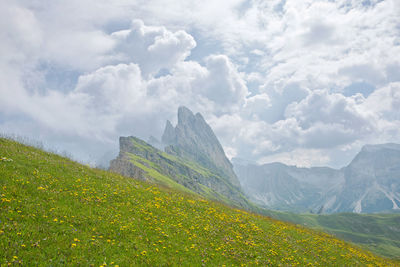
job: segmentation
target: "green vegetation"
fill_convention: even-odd
[[[65,158],[11,141],[0,138],[0,188],[1,192],[0,213],[0,266],[19,263],[32,266],[78,265],[93,266],[172,265],[198,266],[203,265],[249,265],[354,266],[358,265],[385,266],[396,266],[395,262],[384,259],[335,238],[329,235],[228,207],[222,204],[206,200],[193,194],[189,194],[176,190],[164,188],[101,170],[93,169],[73,162]]]
[[[256,209],[255,205],[249,202],[239,189],[234,187],[230,182],[223,178],[217,173],[212,171],[193,161],[169,154],[158,149],[138,138],[134,137],[129,137],[129,144],[123,152],[123,156],[118,160],[127,161],[144,172],[143,179],[171,188],[198,194],[209,199],[223,202],[228,205],[248,208],[249,209]],[[117,168],[116,172],[120,172]]]
[[[355,243],[368,249],[379,255],[400,260],[400,214],[366,214],[344,213],[327,215],[305,214],[299,214],[271,211],[263,211],[263,213],[274,218],[281,220],[298,224],[327,232],[345,240]]]
[[[156,164],[138,156],[131,153],[127,153],[131,159],[132,163],[137,167],[141,169],[158,184],[162,185],[179,190],[190,193],[195,193],[175,181],[169,177],[162,174],[159,171],[161,168],[156,165]]]

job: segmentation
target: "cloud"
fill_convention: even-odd
[[[279,16],[267,8],[265,15],[270,18],[267,22],[266,28],[274,26],[280,34],[267,30],[268,41],[265,50],[271,56],[263,57],[263,66],[269,70],[266,80],[266,87],[282,87],[286,84],[295,82],[312,89],[331,88],[335,89],[343,87],[357,81],[372,82],[376,85],[382,85],[387,79],[387,66],[398,63],[399,58],[391,56],[399,52],[399,46],[392,42],[397,39],[399,18],[394,10],[395,1],[382,1],[374,3],[367,7],[356,1],[342,5],[342,1],[316,1],[308,3],[295,1],[286,1]]]
[[[79,143],[86,143],[80,148],[86,150],[88,154],[100,156],[107,151],[117,149],[118,137],[122,135],[135,135],[145,139],[151,134],[156,136],[161,135],[165,120],[175,118],[177,107],[181,105],[186,105],[197,111],[204,113],[211,111],[216,114],[221,114],[239,109],[244,102],[247,94],[247,89],[244,81],[234,65],[226,55],[212,55],[206,58],[203,65],[197,62],[185,60],[194,46],[192,41],[188,45],[180,45],[177,37],[184,37],[188,40],[193,40],[191,36],[184,32],[171,32],[162,27],[148,27],[136,21],[139,30],[144,30],[153,37],[147,42],[146,34],[135,36],[136,41],[140,43],[144,51],[149,51],[148,60],[141,65],[140,59],[134,57],[127,59],[120,56],[121,62],[130,61],[130,63],[109,64],[89,72],[81,74],[78,78],[75,88],[69,91],[47,90],[41,93],[37,92],[29,93],[26,88],[21,88],[22,95],[18,99],[26,104],[10,114],[19,114],[38,125],[37,129],[47,133],[46,139],[52,140],[56,143],[63,143],[67,138]],[[179,56],[173,57],[172,61],[158,63],[159,58],[150,56],[151,53],[162,53],[166,56],[174,53]],[[146,69],[146,64],[157,66],[152,72],[147,75],[142,72],[142,68]],[[168,68],[168,73],[158,76],[151,75],[161,68]],[[126,42],[123,47],[129,49],[132,40],[122,38],[118,42]],[[117,44],[114,49],[126,55],[130,50],[121,49]],[[10,124],[4,124],[3,128],[8,129],[23,128]],[[79,147],[73,146],[78,154],[84,154]],[[103,149],[98,149],[99,144],[103,145]],[[134,46],[133,52],[138,52]],[[130,33],[132,29],[125,31]],[[61,140],[57,140],[57,134]],[[170,46],[171,41],[174,45]]]
[[[324,151],[317,150],[311,149],[303,149],[294,149],[293,151],[280,153],[270,156],[262,157],[258,162],[259,164],[263,164],[276,162],[280,162],[289,165],[293,165],[299,167],[303,167],[324,166],[330,162],[330,158],[328,154]]]
[[[102,115],[122,114],[135,108],[134,105],[146,97],[145,85],[141,77],[141,71],[138,65],[132,63],[130,64],[126,64],[110,65],[99,69],[91,73],[80,76],[76,88],[71,94],[74,97],[87,99],[86,105],[90,106],[93,110],[97,111],[96,114],[101,116]]]
[[[374,91],[366,100],[363,104],[364,112],[369,112],[386,118],[389,120],[400,120],[400,85],[399,81],[394,83],[391,83],[386,86]]]
[[[243,116],[244,116],[252,120],[260,120],[260,116],[262,118],[263,114],[267,113],[271,107],[271,100],[268,94],[262,93],[263,94],[259,94],[252,96],[248,97],[242,111]]]
[[[196,42],[192,36],[181,30],[174,32],[168,31],[163,27],[145,26],[142,20],[133,20],[130,30],[124,30],[112,33],[112,37],[116,40],[117,44],[115,49],[119,55],[119,59],[123,62],[134,62],[140,65],[140,67],[144,75],[151,74],[155,74],[163,68],[168,69],[172,68],[176,63],[184,60],[190,55],[190,51],[196,46]]]
[[[0,119],[0,131],[31,134],[47,140],[52,144],[70,149],[81,157],[97,157],[117,147],[116,143],[119,135],[136,135],[145,139],[150,135],[160,136],[166,119],[175,120],[178,105],[186,105],[196,112],[201,112],[211,124],[230,156],[247,157],[254,160],[283,160],[292,164],[307,165],[326,163],[337,166],[343,163],[343,152],[348,159],[364,143],[399,141],[399,111],[400,51],[398,1],[300,1],[292,0],[216,1],[174,0],[167,5],[161,0],[137,1],[115,0],[111,6],[108,1],[76,0],[63,2],[22,0],[17,2],[0,2]]]
[[[197,87],[201,87],[197,91],[210,100],[222,107],[222,110],[235,110],[235,107],[243,105],[248,92],[245,82],[227,56],[223,55],[211,55],[205,59],[205,66],[208,71],[204,87],[200,83]]]
[[[352,128],[361,130],[368,125],[368,119],[361,114],[357,109],[356,103],[356,99],[352,98],[347,98],[340,94],[330,94],[325,90],[316,90],[311,93],[304,99],[298,103],[296,102],[287,106],[285,114],[286,118],[292,117],[297,119],[299,126],[303,129],[308,129],[317,123],[334,124],[338,124],[342,125],[346,128]]]

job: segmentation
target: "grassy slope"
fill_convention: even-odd
[[[93,264],[98,266],[103,263],[123,266],[134,265],[210,265],[235,264],[261,265],[274,264],[295,265],[350,266],[371,264],[375,266],[395,265],[395,263],[373,255],[328,235],[227,207],[221,204],[201,199],[195,195],[162,188],[104,171],[89,168],[56,155],[51,154],[4,139],[0,139],[0,157],[13,160],[0,160],[0,264],[21,263],[30,265]]]
[[[268,211],[264,211],[265,214],[278,219],[299,224],[328,232],[335,235],[340,238],[359,244],[380,255],[388,257],[400,259],[400,214],[364,214],[346,213],[326,215],[304,214],[297,214],[282,212]]]
[[[206,168],[195,162],[171,155],[151,146],[151,145],[140,139],[135,137],[129,137],[133,145],[139,152],[151,155],[157,155],[157,158],[163,160],[164,168],[168,168],[170,171],[175,169],[175,174],[179,174],[180,172],[177,166],[183,166],[202,176],[215,178],[232,190],[235,190],[231,184]],[[171,178],[163,174],[166,170],[161,166],[140,156],[131,153],[125,152],[129,157],[132,164],[141,169],[156,183],[162,185],[175,189],[188,192],[194,192],[191,190],[183,186],[185,180],[193,182],[193,178],[188,178],[182,175]],[[200,195],[209,199],[223,202],[229,205],[240,206],[238,203],[236,203],[227,197],[206,186],[199,184],[201,191],[197,192]],[[249,208],[257,208],[254,204],[250,203],[242,193],[237,192],[240,197],[242,198]]]

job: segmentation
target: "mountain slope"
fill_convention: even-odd
[[[299,214],[284,212],[280,212],[269,210],[264,210],[263,214],[270,216],[277,219],[298,224],[320,230],[328,233],[333,234],[339,238],[355,243],[383,256],[393,258],[400,259],[400,214],[368,214],[346,213],[342,213],[326,215],[306,214]]]
[[[239,177],[244,190],[252,200],[264,206],[275,209],[300,212],[311,211],[315,213],[353,212],[364,213],[395,211],[400,209],[400,145],[392,144],[370,145],[364,147],[347,167],[337,170],[325,167],[317,168],[299,168],[278,163],[266,164],[261,166],[246,164],[235,163],[235,170]]]
[[[244,196],[241,191],[238,180],[229,161],[226,157],[221,145],[211,129],[199,113],[195,115],[185,107],[180,107],[178,111],[178,123],[175,129],[168,120],[162,139],[166,153],[134,137],[120,137],[120,155],[110,163],[110,170],[129,176],[177,188],[183,186],[189,190],[211,199],[219,200],[228,204],[248,208],[253,206]]]
[[[182,192],[157,186],[101,170],[92,169],[56,155],[48,153],[7,140],[0,138],[0,186],[1,190],[0,217],[0,264],[51,265],[111,265],[128,266],[149,265],[153,266],[166,265],[186,265],[190,266],[213,265],[304,265],[341,266],[371,265],[376,266],[396,266],[395,262],[376,257],[370,253],[336,239],[328,235],[231,208]]]
[[[228,204],[250,208],[252,206],[236,187],[233,186],[227,181],[219,176],[219,175],[195,162],[163,152],[155,148],[143,141],[135,137],[120,137],[120,153],[117,159],[110,162],[110,170],[120,173],[126,176],[133,177],[140,180],[153,182],[158,184],[188,192],[196,193],[210,199],[218,200]]]

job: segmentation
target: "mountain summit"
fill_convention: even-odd
[[[191,191],[211,199],[242,207],[249,208],[252,204],[243,196],[238,179],[234,173],[233,168],[217,138],[210,127],[199,113],[195,115],[185,107],[180,107],[178,111],[178,124],[174,128],[169,120],[167,121],[161,144],[154,137],[150,139],[153,146],[135,137],[120,137],[120,152],[118,157],[110,163],[110,169],[119,173],[142,180],[146,180],[187,191]],[[165,152],[155,147],[164,148]]]
[[[211,128],[206,122],[200,113],[194,115],[188,108],[181,106],[178,110],[178,122],[175,128],[172,125],[168,120],[162,137],[162,141],[166,146],[165,151],[170,154],[190,159],[199,163],[203,166],[217,172],[228,180],[235,186],[239,187],[240,185],[238,179],[235,174],[231,163],[226,156],[222,147]]]

